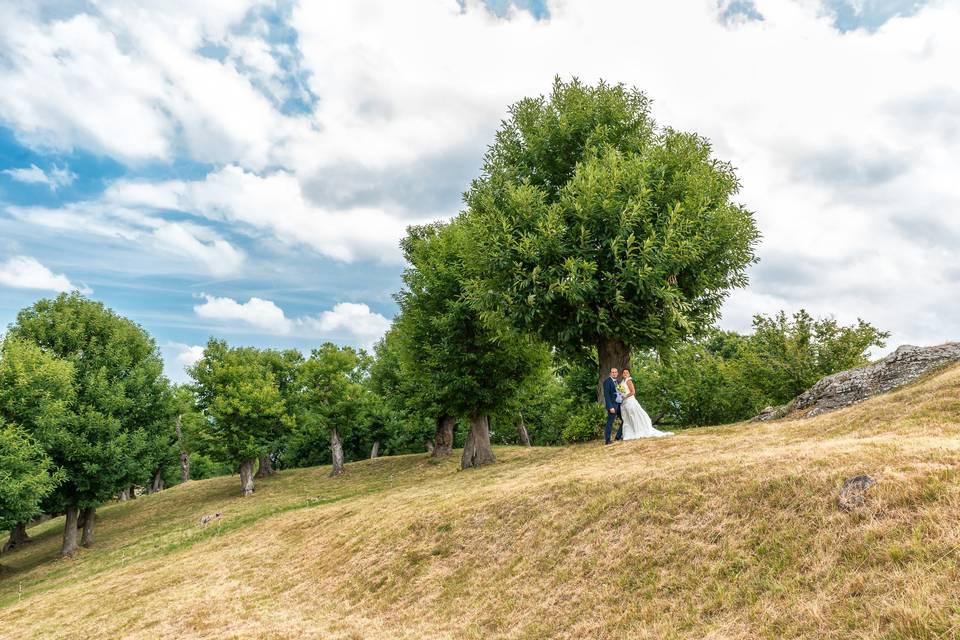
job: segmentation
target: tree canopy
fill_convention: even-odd
[[[650,101],[639,91],[601,82],[594,86],[556,80],[550,97],[527,98],[513,105],[485,159],[481,176],[475,180],[465,198],[474,276],[470,296],[488,313],[505,314],[517,327],[537,334],[552,346],[574,357],[583,357],[596,348],[603,369],[628,364],[630,349],[654,348],[671,345],[713,324],[730,289],[746,285],[746,267],[754,261],[754,248],[759,236],[751,213],[732,200],[741,186],[731,165],[715,158],[709,142],[701,136],[656,126],[649,112]]]

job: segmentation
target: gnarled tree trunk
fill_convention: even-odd
[[[189,455],[184,449],[182,441],[182,415],[178,415],[176,423],[176,435],[178,444],[180,451],[179,457],[181,473],[181,482],[184,483],[188,482],[190,478],[189,463]]]
[[[10,531],[8,540],[4,545],[2,549],[3,554],[8,552],[31,541],[27,533],[25,523],[17,523]]]
[[[120,492],[118,495],[118,499],[122,502],[130,499],[130,488],[128,487]]]
[[[248,496],[254,494],[254,465],[255,459],[249,459],[243,461],[240,466],[240,476],[243,496]]]
[[[442,457],[451,455],[453,446],[454,430],[456,419],[451,416],[442,416],[438,418],[434,441],[434,447],[432,453],[432,457]]]
[[[331,441],[332,467],[330,476],[337,476],[344,473],[344,456],[341,438],[338,430],[334,427],[330,431]]]
[[[269,454],[260,456],[259,461],[259,466],[255,477],[259,479],[261,478],[265,478],[274,473],[272,465],[272,460]]]
[[[71,506],[66,508],[63,541],[60,553],[60,557],[68,557],[73,555],[77,549],[77,527],[80,509],[76,506]]]
[[[461,469],[465,469],[495,463],[496,459],[493,452],[490,439],[489,420],[486,415],[471,415],[470,420],[470,431],[464,447],[461,463]]]
[[[149,491],[149,493],[156,493],[164,489],[164,482],[162,472],[163,471],[159,469],[154,472]]]
[[[83,547],[88,548],[92,546],[93,542],[93,535],[96,517],[96,511],[94,507],[87,507],[83,509],[82,515],[83,519],[82,534],[80,543]]]
[[[380,446],[380,440],[375,440],[372,447],[371,452],[370,458],[373,459],[377,458],[379,456]]]
[[[616,367],[620,371],[630,366],[630,348],[623,341],[613,339],[601,338],[598,342],[599,376],[598,381],[597,392],[598,402],[604,404],[603,387],[603,382],[605,378],[609,376],[609,372],[612,367]]]
[[[517,428],[520,441],[520,443],[524,446],[530,447],[531,445],[529,434],[527,430],[526,426],[523,420],[522,413],[519,413],[520,421]]]

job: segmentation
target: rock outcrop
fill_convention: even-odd
[[[888,392],[914,381],[928,372],[960,361],[960,343],[948,343],[930,347],[902,346],[881,360],[865,367],[844,371],[825,377],[789,404],[782,407],[769,407],[753,420],[763,421],[781,418],[788,414],[796,414],[802,417],[811,417],[855,404],[877,395]]]

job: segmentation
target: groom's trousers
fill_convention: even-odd
[[[616,409],[615,413],[607,412],[607,420],[604,433],[605,439],[605,443],[611,443],[611,437],[612,427],[616,419],[621,420],[615,437],[618,440],[622,438],[622,427],[623,421],[621,411],[621,406],[620,402],[615,404]]]

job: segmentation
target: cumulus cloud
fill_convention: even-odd
[[[87,294],[92,292],[88,287],[74,285],[64,274],[56,274],[32,257],[20,255],[11,257],[4,262],[0,263],[0,285],[14,288],[33,289],[57,292],[65,292],[77,290]]]
[[[309,329],[313,334],[337,336],[347,335],[354,339],[362,346],[369,348],[389,329],[391,322],[381,314],[373,312],[367,304],[357,303],[337,303],[332,310],[322,312],[318,317],[301,319],[298,324]]]
[[[371,310],[366,303],[338,303],[330,310],[324,311],[318,315],[288,318],[283,310],[272,301],[253,297],[242,303],[230,297],[217,297],[204,294],[205,303],[193,307],[199,317],[215,320],[230,325],[251,329],[275,336],[291,336],[352,343],[369,348],[386,332],[391,323],[386,317]]]
[[[61,187],[68,186],[73,183],[77,176],[68,169],[64,167],[52,167],[49,174],[34,164],[27,168],[16,168],[3,170],[1,173],[8,175],[14,180],[20,182],[30,184],[45,184],[51,191],[55,191]]]
[[[243,304],[229,297],[217,297],[204,294],[205,302],[194,307],[194,312],[200,317],[230,323],[238,323],[274,335],[285,335],[290,334],[294,323],[286,317],[283,311],[271,301],[253,297]]]

